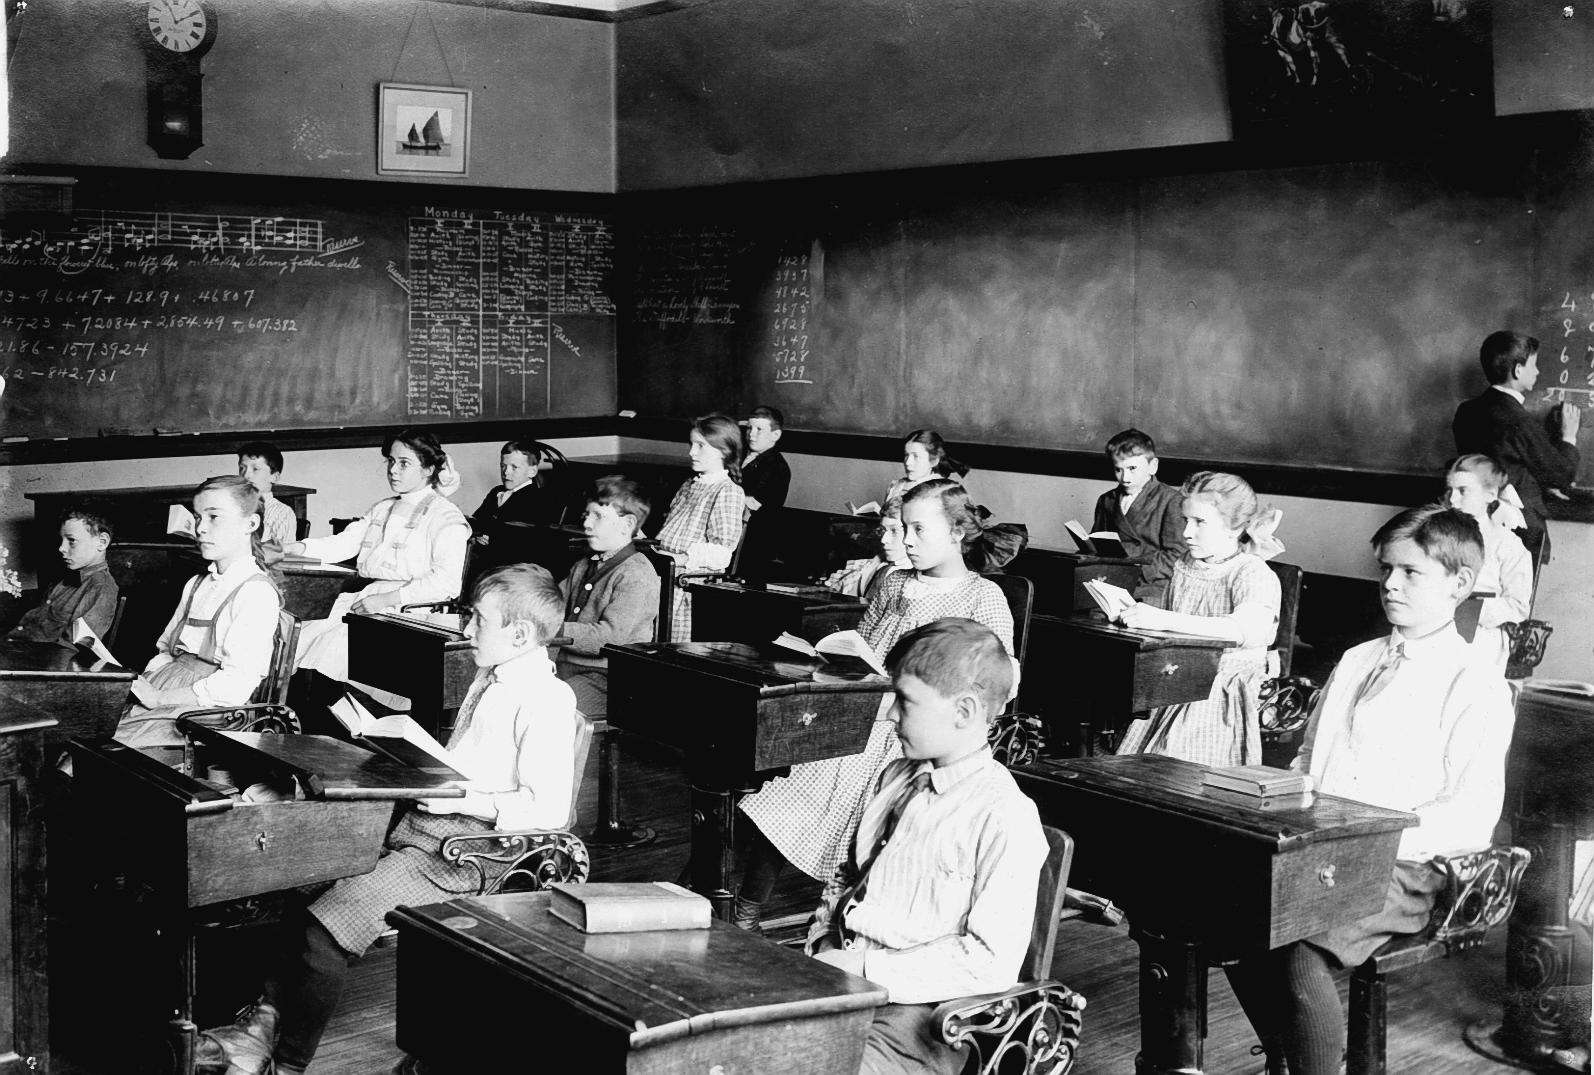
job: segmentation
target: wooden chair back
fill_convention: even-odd
[[[1032,582],[1026,577],[998,572],[983,575],[1001,589],[1012,614],[1014,651],[1012,655],[1019,663],[1021,670],[1024,666],[1030,622],[1034,599],[1034,587]]]
[[[311,521],[307,518],[297,518],[295,528],[295,540],[302,541],[306,539],[310,536],[311,528]]]
[[[1020,970],[1019,981],[1035,981],[1049,978],[1058,929],[1074,853],[1074,842],[1066,832],[1055,827],[1042,825],[1049,851],[1040,873],[1030,945]]]
[[[578,805],[581,799],[586,765],[594,735],[594,724],[586,716],[577,711],[575,717],[577,723],[574,745],[574,771],[572,783],[570,807],[566,822],[562,828],[569,830],[573,829],[577,822]]]
[[[286,705],[289,683],[292,674],[301,622],[294,614],[284,609],[279,611],[279,621],[274,641],[271,662],[267,673],[250,699],[251,703],[277,705]]]
[[[660,586],[659,606],[656,616],[654,640],[657,644],[672,642],[671,629],[676,563],[673,558],[653,547],[639,545],[638,549],[653,567],[659,578]]]
[[[124,593],[118,596],[111,622],[102,640],[106,648],[114,653],[114,648],[127,605],[127,597]]]
[[[1547,532],[1542,529],[1531,533],[1517,531],[1529,555],[1532,568],[1532,589],[1530,597],[1528,614],[1530,618],[1533,606],[1536,600],[1540,570],[1543,564],[1546,544]]]
[[[1278,651],[1280,660],[1279,677],[1289,676],[1291,668],[1304,573],[1304,569],[1297,565],[1270,560],[1268,564],[1279,581],[1281,596],[1277,630],[1270,648]]]

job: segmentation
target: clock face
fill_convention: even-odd
[[[185,53],[197,47],[205,38],[207,27],[206,17],[199,0],[151,0],[147,7],[147,22],[150,33],[161,46],[174,52]]]

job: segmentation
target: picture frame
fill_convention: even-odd
[[[377,173],[383,175],[421,175],[433,177],[467,177],[470,144],[472,91],[468,89],[383,82],[378,85],[377,147]]]

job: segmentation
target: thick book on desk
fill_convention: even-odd
[[[670,882],[645,882],[641,883],[556,883],[550,886],[551,898],[549,907],[552,914],[587,933],[608,933],[700,929],[709,929],[712,907],[706,898]]]
[[[1313,804],[1315,796],[1311,790],[1263,795],[1257,795],[1235,791],[1222,787],[1204,784],[1201,789],[1203,798],[1245,808],[1270,812],[1309,809]]]
[[[1203,788],[1214,788],[1256,797],[1297,795],[1313,790],[1310,775],[1260,764],[1213,769],[1204,772],[1202,778]]]

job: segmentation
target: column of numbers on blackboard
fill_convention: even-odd
[[[492,213],[481,216],[444,210],[434,215],[410,218],[408,235],[410,282],[406,396],[409,415],[459,418],[535,416],[552,410],[551,362],[579,358],[579,348],[556,322],[559,315],[613,315],[614,305],[608,291],[613,269],[613,234],[605,220],[560,214]]]
[[[1564,291],[1559,306],[1559,338],[1552,348],[1546,348],[1556,359],[1546,367],[1541,358],[1541,384],[1549,402],[1568,402],[1585,407],[1594,405],[1594,292],[1582,293]]]
[[[810,359],[812,351],[810,325],[812,306],[809,259],[806,254],[789,254],[778,257],[774,276],[771,308],[771,348],[775,384],[813,384],[815,370]]]

